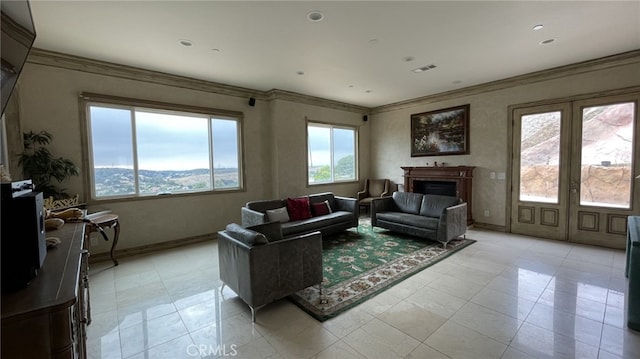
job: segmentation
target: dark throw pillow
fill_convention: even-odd
[[[291,221],[300,220],[311,218],[311,213],[309,199],[308,197],[301,197],[297,198],[287,198],[287,211],[289,215]]]
[[[313,216],[317,216],[326,215],[332,213],[332,211],[329,205],[328,201],[325,200],[325,201],[317,203],[313,203],[311,204],[311,208]]]

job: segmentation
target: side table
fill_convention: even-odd
[[[96,226],[98,226],[102,229],[113,228],[114,232],[114,235],[110,252],[110,256],[115,266],[117,266],[118,262],[115,258],[115,249],[118,242],[120,230],[120,226],[117,214],[107,213],[95,217],[91,219],[91,223],[88,223],[87,228],[87,239],[92,233],[100,231]]]

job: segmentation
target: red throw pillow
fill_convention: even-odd
[[[300,220],[311,218],[311,213],[309,199],[308,197],[301,197],[297,198],[287,198],[287,211],[289,215],[291,221]]]
[[[324,202],[315,203],[311,203],[311,208],[313,216],[317,216],[326,215],[331,213],[331,210],[329,206],[328,201],[322,201]]]

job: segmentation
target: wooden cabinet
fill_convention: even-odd
[[[84,223],[66,223],[62,228],[48,234],[60,238],[63,243],[48,251],[44,264],[39,273],[28,286],[15,292],[2,294],[1,338],[2,336],[1,355],[2,359],[25,358],[35,359],[42,358],[86,358],[86,325],[90,322],[88,272],[88,252],[84,247]]]
[[[433,194],[453,195],[459,197],[462,201],[467,203],[467,224],[470,225],[474,223],[472,211],[472,181],[474,166],[465,166],[437,167],[433,167],[401,167],[404,172],[404,190],[408,192],[415,192]]]

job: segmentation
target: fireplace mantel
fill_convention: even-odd
[[[455,183],[456,189],[456,194],[462,201],[467,203],[467,220],[468,226],[474,222],[472,214],[472,183],[473,171],[475,167],[471,166],[424,166],[422,167],[401,167],[404,172],[404,187],[407,192],[415,192],[419,187],[420,182],[450,182]]]

